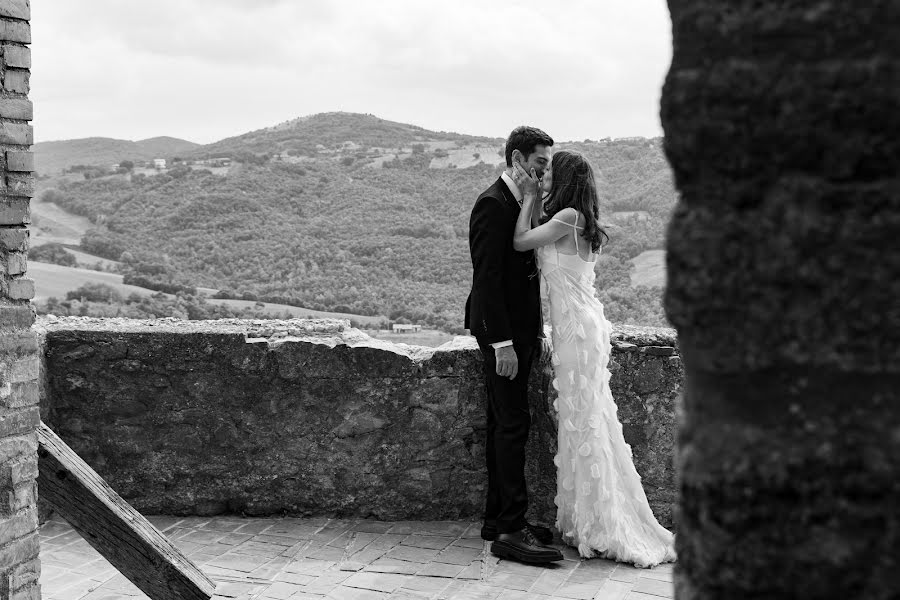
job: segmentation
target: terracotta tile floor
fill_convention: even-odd
[[[649,600],[673,597],[672,564],[644,570],[600,559],[581,560],[571,548],[561,547],[567,559],[550,567],[530,566],[495,558],[479,536],[480,524],[468,522],[379,522],[364,520],[312,519],[244,519],[232,517],[196,518],[150,517],[151,521],[217,584],[215,600],[303,600],[307,599],[360,600],[414,599],[419,600]],[[120,574],[63,521],[56,519],[46,522],[41,531],[42,590],[43,600],[103,600],[146,599],[145,595]]]

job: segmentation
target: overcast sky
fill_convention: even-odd
[[[360,112],[436,130],[501,137],[524,122],[543,128],[560,142],[588,138],[661,135],[658,113],[660,88],[671,58],[670,22],[665,0],[447,0],[38,0],[32,3],[33,64],[30,96],[35,106],[35,140],[42,141],[98,136],[137,140],[166,134],[204,144],[304,115],[332,111]]]

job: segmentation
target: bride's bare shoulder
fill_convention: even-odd
[[[568,207],[561,210],[553,216],[553,217],[570,225],[580,226],[584,224],[584,218],[578,210],[572,207]]]

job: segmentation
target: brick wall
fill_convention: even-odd
[[[30,0],[0,0],[0,146],[0,600],[36,600],[40,598],[36,494],[37,458],[36,428],[39,422],[37,373],[38,365],[36,337],[31,328],[35,316],[30,301],[34,290],[33,281],[26,277],[26,253],[28,242],[29,204],[34,188],[32,144],[32,105],[28,98],[30,70]]]

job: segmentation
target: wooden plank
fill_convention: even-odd
[[[159,531],[144,517],[125,501],[88,465],[42,422],[38,432],[39,494],[100,553],[125,576],[153,600],[209,600],[214,592],[215,585]]]

